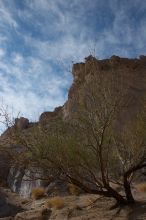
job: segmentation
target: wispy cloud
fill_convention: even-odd
[[[13,17],[12,13],[11,12],[3,0],[1,1],[0,2],[0,16],[1,14],[0,19],[0,26],[3,27],[6,25],[10,26],[11,27],[17,28],[18,26],[17,22]]]
[[[50,109],[52,110],[55,106],[62,104],[65,100],[65,96],[64,91],[68,85],[68,79],[63,79],[63,73],[61,78],[61,76],[55,76],[52,72],[52,67],[48,64],[43,61],[38,60],[31,57],[24,58],[22,55],[14,53],[6,63],[4,60],[0,61],[0,79],[2,83],[0,91],[0,97],[2,97],[5,102],[14,107],[15,110],[19,111],[31,119],[34,119],[34,115],[39,115],[39,113],[45,110]]]

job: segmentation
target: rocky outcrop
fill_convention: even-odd
[[[21,117],[20,118],[16,118],[15,121],[15,127],[20,130],[27,129],[29,126],[29,120],[27,118]]]
[[[140,98],[146,94],[146,56],[140,56],[140,58],[139,59],[135,59],[121,58],[117,56],[113,56],[109,59],[102,60],[98,60],[95,58],[91,56],[90,56],[85,59],[85,63],[78,63],[73,65],[72,71],[74,79],[71,87],[68,94],[68,99],[66,103],[64,104],[63,109],[63,115],[64,119],[67,119],[72,120],[73,114],[78,110],[79,106],[82,101],[82,95],[85,91],[83,93],[84,87],[91,79],[91,77],[92,77],[94,81],[94,74],[101,75],[114,75],[115,74],[123,77],[124,80],[123,89],[127,90],[129,94],[129,97],[132,96],[134,101],[129,110],[131,116],[135,114],[137,108],[139,108],[140,102]],[[129,114],[124,116],[125,120],[127,120],[127,117],[130,117]]]
[[[61,116],[62,114],[62,107],[61,106],[56,108],[55,108],[53,112],[49,112],[48,110],[48,112],[44,112],[40,115],[39,119],[39,123],[42,125],[52,122],[50,121],[53,120],[57,117]]]
[[[46,182],[42,181],[41,176],[41,171],[37,169],[28,169],[22,168],[15,166],[16,167],[11,167],[9,171],[7,179],[8,185],[11,189],[13,192],[17,193],[21,196],[25,198],[30,197],[31,195],[32,189],[36,187],[45,186]]]
[[[13,126],[7,128],[6,131],[5,130],[1,136],[1,139],[6,139],[10,137],[12,135],[17,131],[21,131],[26,129],[30,127],[30,124],[28,119],[23,117],[19,117],[21,118],[16,118],[14,122],[15,123],[11,125]],[[32,127],[32,124],[31,125]]]

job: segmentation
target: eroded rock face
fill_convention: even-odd
[[[11,167],[8,176],[7,181],[9,186],[13,192],[17,193],[23,197],[26,198],[31,196],[31,193],[33,188],[43,186],[43,181],[41,181],[41,171],[37,169],[33,169],[27,170],[23,168],[21,168],[14,166],[16,167]]]
[[[39,123],[42,124],[46,124],[50,122],[51,120],[52,119],[53,119],[58,116],[61,116],[62,112],[62,107],[60,106],[56,108],[55,108],[53,112],[44,112],[40,115],[39,119]]]
[[[78,63],[73,65],[72,73],[73,73],[74,78],[73,83],[69,91],[68,95],[68,99],[66,103],[64,104],[63,109],[63,115],[64,119],[68,120],[72,120],[72,117],[79,107],[82,101],[83,96],[82,95],[84,92],[84,87],[91,79],[92,76],[94,81],[94,74],[101,75],[113,75],[115,74],[123,77],[124,81],[123,88],[124,90],[128,90],[129,97],[132,96],[134,101],[133,102],[133,106],[132,104],[129,108],[129,114],[125,113],[124,117],[126,121],[128,117],[134,117],[135,114],[140,104],[140,98],[146,94],[146,56],[142,56],[141,55],[139,59],[135,59],[121,58],[119,57],[114,55],[109,59],[102,60],[98,60],[94,57],[90,56],[85,59],[85,63]]]
[[[21,131],[28,128],[30,123],[29,124],[29,120],[27,118],[21,117],[20,118],[16,118],[15,121],[14,125],[11,125],[13,126],[7,128],[1,136],[0,138],[4,139],[8,138],[13,135],[13,134],[19,130],[20,131]]]

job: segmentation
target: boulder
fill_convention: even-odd
[[[29,124],[29,120],[27,118],[21,117],[20,118],[16,118],[15,121],[15,125],[17,129],[22,130],[28,128]]]
[[[53,112],[47,111],[49,112],[44,112],[40,115],[39,119],[39,123],[44,124],[46,124],[52,120],[50,119],[53,119],[60,115],[62,112],[62,106],[58,106],[60,107],[55,108]]]

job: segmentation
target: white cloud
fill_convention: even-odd
[[[105,1],[97,1],[81,0],[70,0],[66,2],[58,0],[53,1],[43,0],[38,1],[36,0],[32,0],[29,5],[29,1],[26,1],[33,12],[34,12],[34,17],[39,9],[39,15],[44,15],[44,20],[43,21],[45,25],[41,25],[35,16],[37,24],[38,24],[41,32],[46,38],[45,40],[39,39],[35,39],[35,37],[30,36],[26,35],[25,39],[27,43],[32,49],[32,50],[36,51],[37,55],[43,59],[60,59],[81,60],[90,53],[90,49],[96,45],[96,49],[98,57],[103,58],[109,54],[116,53],[121,56],[131,56],[131,51],[134,50],[138,53],[140,49],[143,53],[142,45],[146,44],[146,33],[145,19],[143,22],[137,21],[142,24],[137,25],[133,19],[129,15],[132,10],[136,10],[137,13],[144,12],[146,8],[146,3],[139,0],[135,0],[134,2],[131,0],[120,2],[117,0],[108,1],[106,5],[105,5]],[[100,13],[100,9],[107,6],[108,5],[109,12],[112,13],[113,19],[112,23],[109,23],[109,27],[104,28],[99,32],[95,30],[98,29],[98,19],[97,22],[97,27],[95,27],[94,36],[90,33],[90,27],[84,23],[86,19],[90,13],[94,13],[94,16],[99,13],[97,17],[99,20],[103,19],[104,21],[104,16]],[[55,35],[58,33],[60,37],[53,41],[48,40],[51,34]],[[53,22],[48,22],[50,21],[49,14],[54,15]],[[67,10],[63,10],[64,7]],[[97,32],[97,37],[95,35]]]
[[[14,53],[13,56],[12,61],[13,59],[14,64],[19,65],[17,66],[21,66],[22,65],[24,61],[23,56],[17,53]]]
[[[2,59],[5,55],[5,50],[2,48],[0,48],[0,59]]]
[[[71,36],[73,35],[69,35],[62,38],[58,39],[58,41],[53,42],[37,40],[34,38],[29,37],[25,36],[25,40],[28,45],[35,51],[38,57],[45,60],[68,60],[69,58],[70,62],[72,59],[77,61],[82,60],[83,60],[85,56],[89,54],[89,49],[90,41],[85,41],[82,39],[76,39]]]
[[[67,78],[63,78],[63,76],[56,75],[52,72],[52,68],[50,64],[36,58],[32,57],[23,57],[22,54],[13,53],[6,62],[0,62],[0,81],[2,82],[0,90],[0,98],[4,100],[9,107],[13,107],[15,113],[21,112],[24,116],[29,118],[31,120],[36,120],[41,113],[45,110],[52,110],[56,107],[64,103],[65,101],[64,89],[67,87],[69,82]]]
[[[12,14],[8,8],[4,3],[6,3],[2,0],[0,2],[0,27],[5,27],[3,26],[8,25],[13,28],[17,28],[18,26],[18,25]]]

